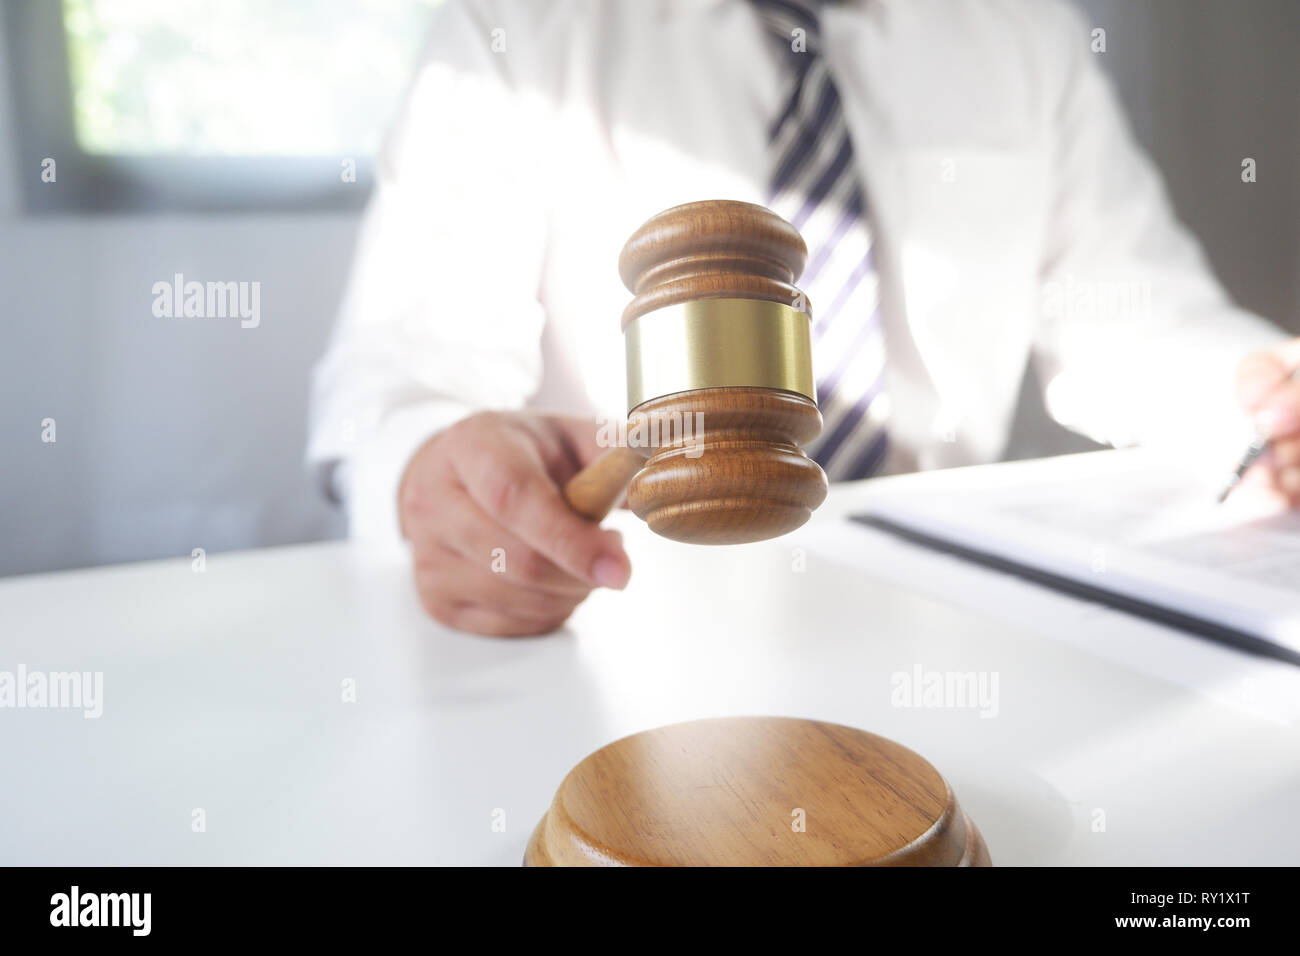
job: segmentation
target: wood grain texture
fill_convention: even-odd
[[[836,866],[881,865],[989,866],[991,862],[982,839],[937,771],[917,754],[884,738],[845,726],[795,718],[740,717],[702,720],[655,729],[616,741],[584,759],[563,781],[548,812],[533,833],[524,861],[529,866]],[[804,831],[792,827],[797,811],[803,811]]]
[[[656,532],[671,539],[700,544],[737,544],[772,538],[801,526],[826,497],[827,481],[820,467],[803,453],[802,446],[820,434],[822,419],[813,399],[781,388],[737,387],[697,388],[649,398],[632,412],[661,421],[700,421],[703,431],[684,436],[679,428],[656,429],[655,434],[669,436],[639,451],[647,460],[628,490],[630,507]],[[630,237],[620,257],[620,275],[634,297],[623,314],[624,328],[632,320],[669,305],[709,298],[777,301],[809,315],[811,307],[794,284],[806,261],[807,249],[796,228],[763,207],[742,202],[708,201],[677,206],[651,218]],[[604,470],[599,474],[580,473],[573,481],[582,514],[598,512],[587,499],[607,496],[614,477],[611,464],[602,460],[591,467]],[[629,457],[623,459],[630,469],[636,463]]]
[[[754,298],[792,304],[801,294],[794,284],[806,264],[807,247],[795,227],[765,207],[743,202],[715,200],[685,204],[660,212],[640,227],[627,241],[619,259],[620,277],[635,297],[623,312],[623,327],[642,314],[677,303],[706,298]]]
[[[631,480],[645,463],[645,458],[636,450],[624,447],[615,447],[610,449],[572,478],[564,487],[564,497],[571,508],[580,515],[596,521],[602,521],[623,496]]]
[[[820,467],[805,455],[800,446],[820,433],[822,416],[811,399],[789,392],[756,388],[716,388],[683,392],[646,402],[637,411],[648,416],[701,416],[703,431],[687,442],[675,439],[659,443],[632,482],[628,495],[630,508],[658,534],[671,539],[698,544],[738,544],[768,539],[792,531],[805,523],[827,495],[827,481]]]

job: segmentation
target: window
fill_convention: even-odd
[[[369,164],[412,72],[435,0],[9,0],[6,22],[18,128],[19,166],[29,210],[195,210],[348,208],[365,201]],[[41,171],[51,158],[60,189],[42,189]]]

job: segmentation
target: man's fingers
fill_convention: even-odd
[[[499,579],[490,572],[465,563],[458,555],[445,551],[440,554],[426,554],[415,563],[415,583],[424,609],[436,620],[456,629],[495,634],[538,634],[557,629],[572,613],[582,597],[559,597],[521,588]]]
[[[1257,425],[1263,433],[1274,439],[1300,435],[1300,382],[1288,380],[1295,365],[1289,364],[1290,357],[1283,349],[1275,352],[1254,354],[1243,361],[1238,373],[1238,393],[1243,405],[1254,413]],[[1296,343],[1288,343],[1287,349]]]
[[[1258,468],[1252,470],[1266,473],[1275,490],[1287,498],[1293,506],[1300,497],[1300,436],[1273,441],[1270,445],[1267,455],[1262,459]]]
[[[1274,463],[1280,471],[1295,468],[1300,470],[1300,437],[1275,440],[1270,446],[1269,452]]]
[[[1300,502],[1300,466],[1288,463],[1294,460],[1300,460],[1300,439],[1289,439],[1271,444],[1268,452],[1246,473],[1234,496],[1275,506],[1296,507]]]
[[[458,554],[444,547],[429,550],[421,549],[415,560],[417,587],[443,593],[456,600],[494,608],[511,615],[529,619],[566,616],[585,598],[585,592],[560,595],[521,587],[507,580],[483,566],[467,562]]]
[[[1289,503],[1294,504],[1296,500],[1300,498],[1300,469],[1290,469],[1277,474],[1277,487],[1288,499]]]
[[[1300,381],[1291,381],[1274,387],[1262,401],[1256,413],[1257,423],[1264,433],[1274,440],[1287,437],[1300,436]]]
[[[547,473],[539,454],[521,434],[519,441],[503,440],[491,455],[476,454],[462,456],[455,464],[463,485],[471,497],[499,523],[512,529],[523,542],[568,572],[593,585],[622,589],[630,576],[630,565],[617,533],[603,530],[572,511]]]
[[[429,532],[431,537],[420,541],[424,544],[438,542],[458,553],[467,563],[481,567],[520,587],[580,599],[590,592],[592,586],[588,582],[566,571],[525,543],[522,539],[487,515],[465,490],[458,487],[447,491],[445,513],[440,524]]]
[[[1300,504],[1300,382],[1290,378],[1300,365],[1300,339],[1293,339],[1270,351],[1258,353],[1244,360],[1238,371],[1238,392],[1243,405],[1253,413],[1257,429],[1270,440],[1268,454],[1246,475],[1253,488],[1267,487],[1271,495],[1294,507]]]
[[[1237,389],[1240,400],[1247,409],[1252,411],[1258,409],[1269,395],[1286,380],[1289,370],[1280,356],[1271,352],[1260,352],[1248,356],[1238,368],[1237,381]]]
[[[625,587],[631,571],[619,535],[577,516],[565,503],[559,484],[599,452],[594,429],[586,430],[576,418],[563,424],[551,417],[484,412],[467,417],[424,445],[408,464],[398,501],[404,532],[411,542],[418,595],[428,615],[450,627],[487,634],[542,634],[561,626],[594,586]]]
[[[581,467],[585,467],[602,455],[609,448],[600,444],[601,424],[594,419],[585,419],[573,417],[558,417],[550,420],[561,439]]]
[[[425,609],[435,620],[455,630],[482,635],[500,637],[519,637],[540,635],[556,630],[563,624],[563,620],[552,622],[533,622],[511,617],[496,610],[465,603],[461,603],[436,612],[426,604]]]

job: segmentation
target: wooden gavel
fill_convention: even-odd
[[[627,491],[630,508],[659,535],[690,543],[731,545],[779,536],[804,524],[827,495],[827,481],[822,469],[801,450],[822,431],[811,364],[810,310],[795,283],[806,263],[807,249],[797,229],[763,206],[731,201],[704,201],[674,207],[651,218],[627,241],[619,261],[621,279],[634,296],[622,315],[627,361],[629,442],[611,449],[569,481],[564,494],[573,510],[599,522]]]

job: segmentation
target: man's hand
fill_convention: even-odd
[[[559,627],[595,586],[623,589],[631,573],[619,533],[602,529],[572,512],[562,497],[562,485],[600,452],[591,420],[523,413],[489,412],[472,415],[431,439],[411,458],[398,495],[403,534],[412,544],[417,589],[424,609],[438,621],[458,629],[493,635],[541,634]]]
[[[1258,426],[1271,440],[1269,450],[1247,476],[1249,480],[1263,483],[1286,500],[1293,507],[1300,506],[1300,380],[1290,380],[1290,376],[1300,364],[1300,339],[1295,339],[1267,352],[1255,353],[1242,362],[1238,375],[1238,392],[1243,404],[1254,416]]]

